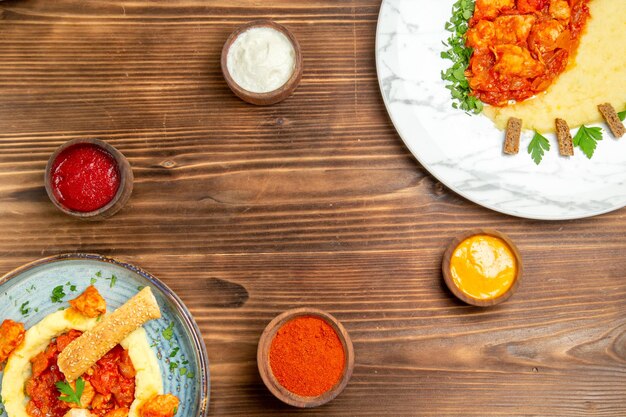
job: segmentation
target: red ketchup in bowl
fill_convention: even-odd
[[[98,146],[90,144],[77,144],[62,151],[56,158],[53,163],[50,180],[54,195],[58,202],[68,209],[79,212],[90,212],[104,207],[115,197],[120,185],[120,172],[116,161],[110,153]]]

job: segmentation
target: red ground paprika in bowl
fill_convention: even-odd
[[[51,156],[46,167],[44,180],[47,193],[50,199],[57,208],[63,212],[74,217],[90,220],[100,220],[111,216],[121,209],[129,199],[133,189],[133,174],[129,163],[122,153],[106,142],[96,139],[75,139],[67,142],[58,148]]]
[[[292,406],[307,408],[319,406],[332,400],[344,389],[351,377],[354,365],[354,351],[350,336],[342,325],[333,316],[320,310],[309,308],[300,308],[287,311],[278,316],[268,324],[259,341],[257,356],[259,372],[266,386],[278,399]]]

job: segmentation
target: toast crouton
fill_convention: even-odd
[[[569,126],[565,120],[556,117],[555,121],[555,125],[560,155],[565,156],[574,156],[574,151],[573,144]]]
[[[622,137],[626,131],[624,125],[619,118],[613,106],[609,103],[603,103],[605,104],[598,105],[598,109],[602,115],[609,127],[613,135],[617,138]]]
[[[512,117],[508,121],[505,135],[504,148],[503,150],[505,154],[513,155],[518,153],[519,151],[521,132],[522,124],[522,120],[517,118]]]

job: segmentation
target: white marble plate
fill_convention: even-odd
[[[564,158],[558,155],[556,140],[553,135],[545,135],[550,139],[552,148],[545,156],[540,165],[535,165],[526,149],[532,135],[526,131],[523,135],[519,155],[505,156],[502,152],[503,133],[494,127],[489,119],[481,115],[470,116],[451,107],[451,98],[440,76],[440,71],[450,65],[439,56],[444,47],[441,42],[450,36],[444,29],[444,24],[450,17],[453,0],[384,0],[379,17],[376,42],[376,57],[379,82],[387,109],[398,132],[411,152],[426,169],[449,188],[475,203],[506,214],[533,219],[556,220],[580,218],[601,214],[626,206],[626,137],[616,141],[605,128],[604,139],[599,143],[594,157],[589,161],[578,149],[574,157]]]

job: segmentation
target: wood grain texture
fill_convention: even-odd
[[[415,162],[393,129],[380,98],[374,63],[374,36],[380,0],[184,0],[168,1],[10,0],[0,3],[0,268],[4,272],[37,257],[71,251],[98,252],[136,263],[162,279],[185,300],[201,327],[211,360],[211,415],[229,416],[317,415],[322,416],[626,416],[626,210],[590,219],[548,223],[508,217],[474,205],[446,189]],[[357,363],[350,384],[336,400],[316,410],[295,410],[274,399],[261,382],[256,365],[257,341],[267,323],[281,311],[300,306],[318,307],[336,316],[352,335]],[[44,166],[53,150],[68,139],[93,137],[107,140],[128,157],[135,174],[133,197],[110,222],[83,223],[59,213],[47,198],[43,185]],[[231,93],[221,76],[219,58],[223,43],[234,28],[256,18],[271,18],[292,29],[302,45],[305,69],[301,85],[291,98],[271,108],[248,106]],[[446,290],[440,272],[441,257],[449,240],[464,230],[483,227],[499,229],[513,238],[524,258],[525,280],[510,301],[488,310],[462,305]]]

